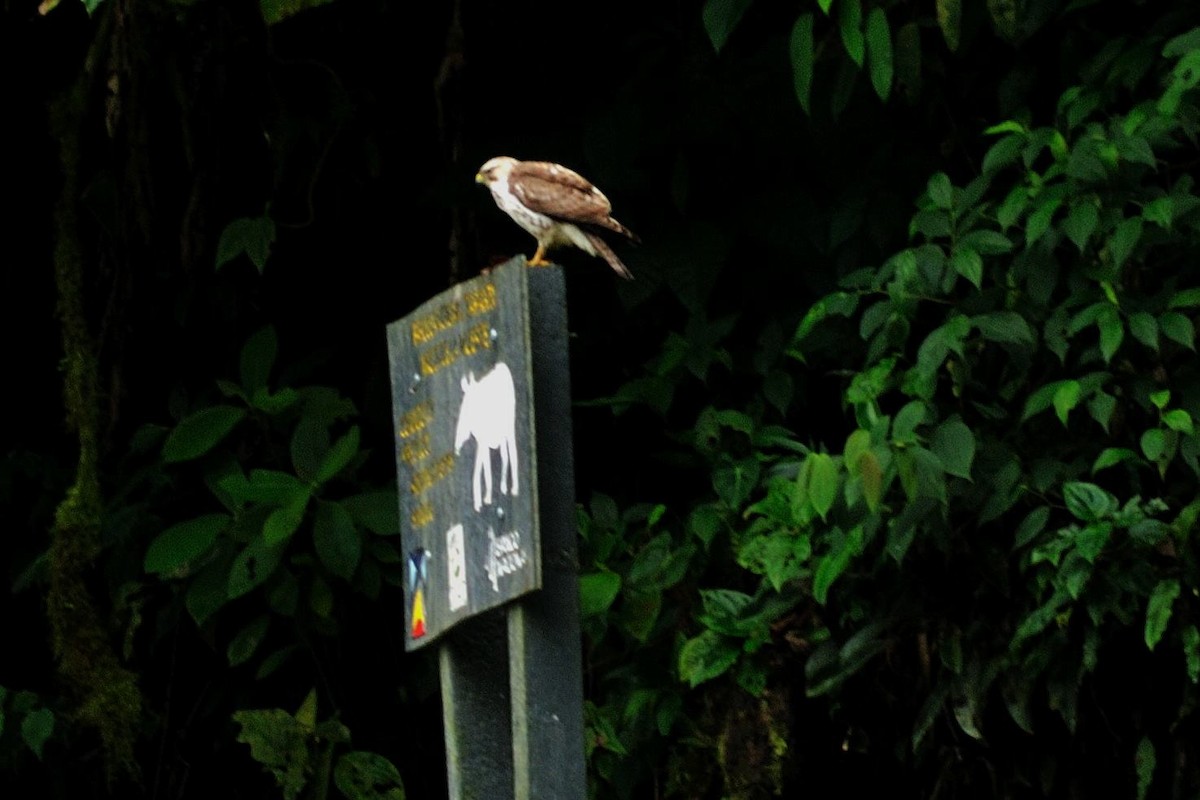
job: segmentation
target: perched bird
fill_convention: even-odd
[[[532,266],[544,265],[547,250],[561,246],[575,246],[594,256],[602,257],[622,278],[633,279],[632,274],[600,236],[601,231],[616,233],[636,242],[638,237],[611,216],[611,204],[602,192],[576,172],[555,163],[519,160],[506,156],[489,159],[478,171],[475,180],[489,188],[497,205],[519,225],[538,240],[537,250],[528,263]]]

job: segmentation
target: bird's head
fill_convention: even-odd
[[[513,168],[517,164],[517,160],[511,157],[503,156],[493,158],[484,163],[475,176],[475,182],[489,186],[501,181],[506,181],[509,174]]]

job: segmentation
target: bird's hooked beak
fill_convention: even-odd
[[[487,180],[482,172],[477,172],[474,179],[476,184],[486,184]]]

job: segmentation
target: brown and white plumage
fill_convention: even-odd
[[[602,192],[579,174],[563,166],[549,162],[519,161],[510,157],[495,157],[481,167],[475,179],[489,188],[497,205],[524,229],[537,239],[538,247],[529,264],[534,266],[546,264],[545,253],[556,246],[574,246],[603,259],[623,278],[632,279],[632,274],[600,236],[600,232],[615,233],[637,242],[637,237],[611,215],[611,204]]]

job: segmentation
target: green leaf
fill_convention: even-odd
[[[1093,475],[1099,471],[1126,461],[1135,460],[1138,458],[1137,454],[1132,450],[1125,448],[1114,448],[1110,447],[1103,450],[1093,463],[1091,470]]]
[[[868,16],[866,30],[866,51],[870,61],[870,72],[872,83],[877,95],[884,101],[888,98],[892,84],[894,70],[891,32],[885,13],[881,7],[874,6]]]
[[[231,518],[224,514],[209,514],[174,525],[156,537],[150,545],[144,558],[143,567],[147,573],[172,573],[193,559],[206,552],[211,548],[219,533],[229,526]]]
[[[1012,241],[1001,232],[982,229],[978,229],[964,235],[959,241],[959,245],[970,247],[982,255],[1000,255],[1010,252],[1013,248]]]
[[[215,267],[218,269],[244,252],[262,275],[276,234],[275,224],[269,216],[265,216],[240,218],[229,223],[222,232],[218,243]]]
[[[1159,330],[1168,338],[1194,351],[1194,344],[1195,332],[1193,323],[1189,318],[1180,313],[1173,311],[1167,311],[1158,318]]]
[[[374,752],[362,751],[352,751],[340,756],[334,769],[334,782],[338,789],[350,800],[404,800],[406,796],[401,776],[396,767],[388,759]]]
[[[318,501],[313,530],[314,547],[319,558],[326,568],[335,575],[350,580],[358,566],[362,553],[362,538],[349,513],[341,504],[334,502]]]
[[[970,480],[971,467],[974,459],[976,445],[975,436],[969,427],[957,417],[952,417],[936,428],[931,439],[930,448],[940,461],[946,473]]]
[[[707,629],[699,635],[687,641],[680,650],[678,667],[680,678],[692,687],[717,677],[728,671],[737,660],[740,649],[735,643],[735,639]]]
[[[1135,770],[1137,778],[1137,800],[1145,800],[1151,787],[1153,775],[1156,767],[1156,755],[1154,745],[1148,736],[1143,736],[1139,742],[1135,756]]]
[[[350,514],[356,524],[379,536],[391,536],[399,533],[399,501],[395,490],[387,489],[361,493],[342,499],[341,504]]]
[[[722,49],[750,6],[752,0],[706,0],[702,12],[702,21],[706,32],[715,51],[719,53]]]
[[[235,426],[247,415],[244,409],[231,406],[218,405],[202,409],[182,419],[169,434],[163,446],[162,453],[163,459],[169,463],[185,461],[197,458],[207,453],[232,431]]]
[[[1143,224],[1141,217],[1134,217],[1125,220],[1119,225],[1108,242],[1109,253],[1115,268],[1123,265],[1135,248],[1141,236]]]
[[[1148,460],[1153,461],[1158,461],[1166,452],[1167,446],[1165,430],[1157,428],[1145,430],[1140,439],[1140,445],[1143,453]]]
[[[1129,317],[1128,322],[1130,333],[1142,344],[1157,352],[1159,348],[1158,331],[1158,325],[1154,317],[1148,313],[1143,311],[1134,313]]]
[[[1186,410],[1180,409],[1173,409],[1162,414],[1162,421],[1165,426],[1171,430],[1186,434],[1190,436],[1194,434],[1194,427],[1192,417]]]
[[[1079,382],[1075,380],[1067,380],[1056,383],[1057,388],[1053,394],[1053,404],[1057,416],[1063,426],[1067,426],[1069,413],[1078,405],[1081,397],[1081,388]]]
[[[341,472],[359,452],[360,434],[358,426],[352,426],[348,432],[334,443],[324,457],[317,471],[316,482],[320,484],[327,482]]]
[[[961,19],[961,0],[937,0],[936,5],[937,22],[948,47],[952,52],[957,51],[960,41]]]
[[[861,68],[864,62],[865,42],[862,30],[862,11],[861,0],[838,0],[838,20],[841,37],[846,52],[856,66]]]
[[[1036,341],[1034,334],[1027,321],[1019,313],[1008,311],[999,311],[977,315],[970,320],[983,337],[989,340],[1003,343],[1022,344],[1032,344]]]
[[[1029,513],[1018,527],[1014,534],[1014,548],[1024,547],[1033,541],[1044,530],[1050,515],[1050,508],[1046,506],[1040,506]]]
[[[295,800],[306,787],[312,767],[308,743],[310,732],[294,717],[281,708],[260,710],[244,710],[235,712],[231,717],[242,727],[236,740],[250,745],[251,757],[272,773],[286,800]]]
[[[849,534],[845,534],[829,553],[822,557],[816,568],[813,581],[813,597],[819,604],[824,605],[828,598],[828,592],[834,582],[845,572],[853,558],[862,550],[862,527],[856,527]]]
[[[606,570],[579,575],[579,584],[581,616],[585,618],[605,613],[616,599],[621,587],[621,579],[619,574]]]
[[[1174,309],[1184,307],[1193,307],[1200,306],[1200,287],[1194,287],[1176,292],[1172,297],[1168,305],[1170,309]]]
[[[837,466],[830,455],[822,453],[813,453],[807,459],[811,465],[809,475],[808,496],[814,510],[825,520],[837,496],[840,483]]]
[[[1146,616],[1144,636],[1147,647],[1152,652],[1164,634],[1170,621],[1173,603],[1180,593],[1181,589],[1178,579],[1162,579],[1155,587],[1149,599]]]
[[[1085,201],[1072,206],[1063,224],[1064,231],[1082,254],[1087,243],[1097,226],[1099,219],[1099,212],[1097,207],[1093,202]]]
[[[265,544],[261,539],[255,539],[233,561],[226,584],[227,599],[234,599],[247,593],[267,580],[276,571],[282,552],[282,546]]]
[[[789,44],[794,90],[798,101],[806,114],[811,114],[811,97],[815,64],[813,28],[814,24],[813,14],[806,13],[799,16],[793,26]]]
[[[1143,208],[1142,217],[1146,222],[1151,222],[1166,230],[1171,230],[1174,214],[1174,202],[1171,196],[1163,196],[1152,201]]]
[[[937,172],[928,180],[927,191],[930,199],[938,209],[951,210],[953,198],[953,188],[949,178],[944,172]]]
[[[271,510],[263,525],[262,534],[264,542],[268,545],[274,545],[289,540],[302,523],[306,508],[306,503],[296,503]]]
[[[1117,309],[1109,305],[1099,316],[1097,320],[1100,336],[1100,350],[1105,363],[1109,363],[1124,339],[1124,327]]]
[[[883,471],[879,459],[874,452],[866,452],[860,458],[858,464],[859,474],[862,485],[864,499],[867,503],[869,509],[873,512],[877,510],[881,502],[883,491]]]
[[[1101,520],[1109,516],[1117,510],[1119,504],[1116,498],[1101,488],[1094,484],[1083,482],[1069,482],[1064,484],[1063,489],[1064,500],[1069,512],[1078,519],[1085,522],[1093,522]]]
[[[198,626],[203,626],[211,616],[228,601],[227,582],[231,559],[224,558],[206,566],[191,581],[185,597],[186,608]]]
[[[55,726],[55,716],[50,710],[43,708],[28,711],[22,720],[21,727],[21,735],[24,742],[37,757],[41,761],[45,743],[52,734]]]
[[[232,639],[227,650],[227,658],[230,666],[236,666],[245,662],[251,658],[265,637],[270,623],[270,615],[262,614],[241,629]]]
[[[982,257],[974,250],[969,247],[960,246],[955,248],[950,260],[951,265],[955,272],[969,281],[978,289],[982,288],[983,266]]]
[[[1014,133],[999,140],[989,148],[982,162],[982,171],[984,175],[989,176],[1017,162],[1028,138],[1024,133]]]
[[[333,1],[331,0],[258,0],[264,21],[268,26],[272,26],[283,20],[308,9],[318,7]]]

